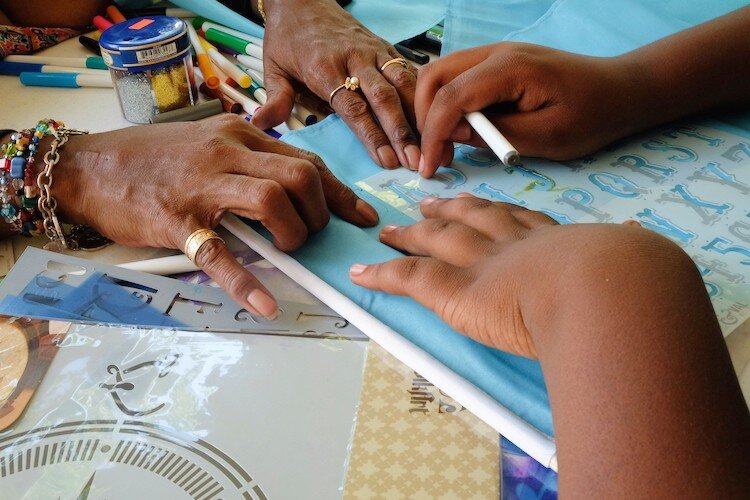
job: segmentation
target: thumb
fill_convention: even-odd
[[[265,82],[267,97],[267,102],[260,108],[254,114],[251,122],[262,130],[276,126],[285,121],[291,114],[295,99],[295,91],[291,81],[278,67],[273,64],[267,64],[268,71],[265,74]]]

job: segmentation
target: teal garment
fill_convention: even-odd
[[[360,229],[333,216],[330,224],[321,232],[311,237],[307,244],[293,254],[294,258],[352,300],[409,340],[436,358],[547,435],[553,435],[552,422],[546,390],[539,363],[483,346],[456,332],[444,323],[433,313],[411,299],[370,291],[352,284],[348,276],[348,268],[355,263],[377,263],[404,256],[395,250],[380,243],[377,238],[378,228]],[[415,222],[383,202],[356,187],[354,182],[382,171],[370,158],[363,146],[338,116],[332,116],[316,125],[286,134],[283,139],[286,143],[317,152],[336,175],[376,208],[381,217],[380,227],[385,224],[409,224]]]
[[[505,40],[534,43],[572,52],[596,56],[618,55],[742,7],[750,2],[739,0],[618,0],[449,0],[447,10],[443,43],[443,53]]]
[[[392,43],[399,42],[424,32],[443,18],[445,13],[445,0],[411,0],[407,2],[394,0],[354,0],[346,9],[364,25],[379,36]],[[258,37],[263,37],[263,28],[232,11],[215,0],[172,0],[172,3],[216,22]]]
[[[480,1],[448,0],[444,29],[443,43],[441,53],[443,55],[459,50],[502,41],[508,34],[530,26],[543,16],[555,2],[555,0],[500,0]]]

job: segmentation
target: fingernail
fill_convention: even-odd
[[[377,149],[377,155],[380,161],[381,166],[387,168],[395,168],[399,165],[399,161],[395,152],[392,147],[388,145],[384,145]]]
[[[350,275],[355,276],[361,275],[365,270],[366,270],[367,266],[362,264],[353,264],[350,268],[349,273]]]
[[[476,197],[472,194],[467,192],[464,192],[457,194],[456,197],[464,198],[467,197]]]
[[[248,303],[267,319],[272,320],[278,318],[278,307],[276,301],[266,293],[260,289],[255,289],[247,296]]]
[[[355,204],[355,209],[365,220],[367,222],[374,225],[379,221],[379,217],[375,209],[370,205],[363,200],[362,199],[358,199]]]
[[[425,164],[424,156],[422,155],[420,155],[420,157],[418,165],[418,171],[421,175],[422,174]]]
[[[423,199],[421,203],[424,205],[429,205],[433,203],[438,200],[438,197],[432,196],[424,199]]]
[[[408,165],[411,170],[417,170],[421,162],[421,153],[419,148],[415,145],[407,145],[404,150],[406,156],[408,161]]]
[[[399,226],[391,224],[387,225],[385,225],[381,230],[381,234],[386,234],[391,232],[398,228]]]

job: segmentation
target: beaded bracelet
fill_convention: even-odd
[[[73,226],[66,236],[55,212],[57,204],[51,194],[52,170],[60,158],[58,150],[66,143],[70,135],[84,134],[88,132],[64,128],[64,123],[49,119],[39,120],[35,128],[13,133],[10,141],[2,147],[3,161],[0,171],[0,215],[9,224],[14,231],[26,236],[45,234],[52,240],[44,248],[51,250],[76,249],[94,250],[108,245],[112,242],[86,226],[80,225]],[[40,140],[47,135],[55,136],[50,149],[44,157],[45,168],[36,176],[33,167]]]
[[[38,197],[33,166],[39,141],[60,125],[53,120],[41,120],[34,129],[28,129],[11,134],[11,140],[2,147],[3,159],[2,172],[0,172],[0,214],[13,230],[25,236],[37,235],[43,232],[42,216],[37,207]]]

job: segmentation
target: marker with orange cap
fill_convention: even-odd
[[[106,9],[107,15],[112,22],[116,24],[122,22],[126,21],[125,17],[119,10],[115,5],[109,5]]]
[[[191,44],[196,54],[198,65],[205,81],[208,87],[214,89],[219,87],[220,81],[219,77],[216,75],[210,58],[204,49],[199,37],[193,26],[189,23],[186,23]]]
[[[209,42],[202,38],[201,37],[200,41],[204,49],[208,54],[211,60],[228,76],[243,88],[248,88],[251,86],[252,80],[250,76],[230,61],[222,54]]]

